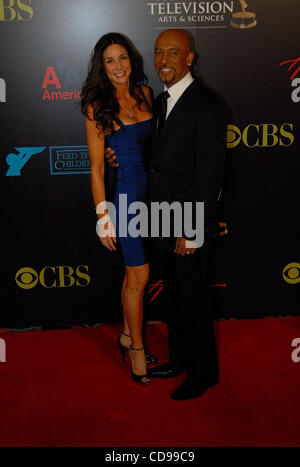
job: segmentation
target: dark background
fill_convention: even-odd
[[[216,316],[222,318],[245,318],[299,314],[299,279],[285,281],[284,268],[291,263],[299,267],[299,117],[300,103],[293,103],[290,76],[299,64],[289,71],[288,64],[279,67],[280,62],[299,57],[299,1],[249,0],[248,11],[256,13],[257,25],[249,30],[230,27],[231,13],[227,11],[222,22],[203,21],[191,22],[185,21],[173,23],[159,22],[159,17],[175,16],[151,14],[147,0],[24,0],[7,9],[8,1],[0,0],[0,77],[6,81],[6,102],[0,103],[0,155],[2,243],[2,308],[0,326],[84,324],[121,321],[120,292],[123,269],[121,256],[104,251],[95,232],[96,218],[90,188],[89,173],[51,175],[49,147],[86,146],[84,123],[78,100],[43,100],[42,84],[48,67],[53,67],[63,89],[57,89],[52,83],[47,88],[49,92],[79,90],[86,75],[91,51],[101,35],[114,31],[128,35],[144,57],[145,71],[156,96],[163,89],[153,69],[153,44],[162,28],[184,27],[194,34],[199,55],[196,73],[226,100],[232,112],[232,122],[242,132],[250,124],[261,126],[249,128],[247,145],[242,141],[233,149],[228,148],[228,160],[231,171],[225,195],[225,211],[230,233],[226,238],[216,241],[213,258],[212,282]],[[31,157],[23,167],[19,176],[7,176],[7,155],[30,147],[46,147],[43,151]],[[263,125],[276,125],[278,138],[282,124],[292,124],[293,143],[282,137],[282,144],[273,145],[272,136],[263,144]],[[148,306],[147,320],[161,319],[165,298],[162,292]],[[76,275],[76,268],[81,265],[81,272],[88,272],[90,283]],[[36,272],[31,278],[18,273],[23,268],[31,268]],[[241,10],[240,2],[218,2],[232,4],[235,12]],[[36,285],[27,290],[21,284],[36,280]],[[156,283],[160,278],[157,271],[150,283]],[[71,267],[73,279],[64,278]],[[174,5],[174,1],[170,0],[161,3]]]

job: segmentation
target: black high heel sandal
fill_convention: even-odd
[[[128,337],[132,337],[123,331],[122,331],[119,337],[117,342],[120,349],[123,360],[124,363],[125,361],[125,350],[127,350],[131,348],[123,345],[120,340],[122,334]],[[152,355],[150,353],[146,352],[146,361],[147,365],[155,364],[157,363],[157,359]]]
[[[131,370],[131,375],[133,380],[137,383],[143,385],[148,385],[151,381],[151,380],[148,373],[142,375],[138,375],[133,372],[133,370]],[[131,344],[129,350],[137,351],[144,350],[144,347],[138,348],[133,348]],[[143,382],[143,378],[148,378],[148,380],[144,381]]]
[[[125,355],[125,351],[129,349],[128,347],[122,345],[120,338],[121,340],[121,334],[127,335],[122,332],[119,336],[117,340],[117,343],[121,353],[123,362],[127,361],[126,360]]]

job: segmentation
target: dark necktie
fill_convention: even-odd
[[[167,108],[167,100],[170,96],[171,95],[167,91],[162,92],[157,98],[156,102],[157,106],[157,120],[158,122],[156,131],[156,135],[158,136],[164,124],[166,118]]]

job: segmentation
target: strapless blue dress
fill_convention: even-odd
[[[118,163],[116,189],[114,200],[116,211],[116,230],[120,243],[125,265],[128,266],[137,266],[146,264],[147,262],[145,247],[145,238],[140,236],[136,237],[130,236],[127,229],[127,237],[120,236],[119,214],[121,210],[122,231],[124,228],[124,223],[128,224],[138,214],[128,214],[128,206],[135,201],[142,201],[146,203],[148,178],[147,171],[147,155],[151,145],[153,118],[133,124],[123,124],[118,118],[116,120],[120,128],[111,135],[106,136],[106,146],[111,148],[115,151],[116,159]],[[124,219],[124,212],[128,215]],[[126,194],[128,198],[121,196]]]

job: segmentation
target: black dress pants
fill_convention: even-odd
[[[167,296],[166,318],[168,333],[168,345],[170,361],[175,364],[185,364],[188,368],[187,380],[192,383],[217,383],[219,371],[212,310],[207,278],[209,247],[204,246],[197,249],[194,254],[179,256],[173,252],[156,250],[156,263],[164,283],[164,292]]]

